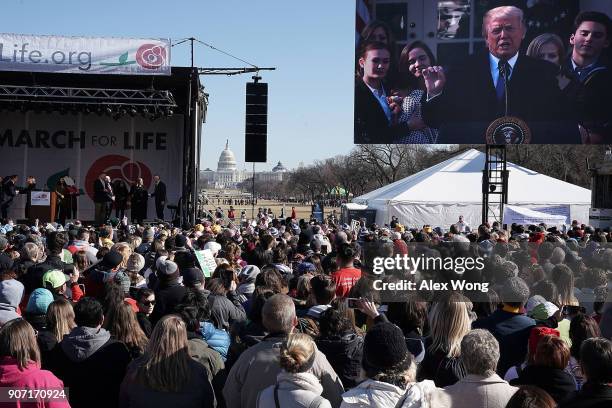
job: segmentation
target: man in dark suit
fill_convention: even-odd
[[[354,142],[363,144],[376,143],[388,143],[392,140],[391,125],[393,121],[394,109],[388,102],[389,91],[386,87],[385,80],[389,69],[391,54],[387,45],[380,42],[369,42],[362,45],[360,53],[359,63],[361,74],[356,80],[355,87],[355,117]]]
[[[98,179],[94,180],[94,193],[95,215],[95,222],[99,225],[107,221],[112,207],[113,195],[112,188],[110,185],[110,178],[105,173],[101,173]]]
[[[155,184],[154,191],[151,195],[151,197],[155,197],[155,202],[157,218],[163,220],[164,218],[164,209],[166,202],[166,187],[165,183],[161,181],[159,175],[155,175],[154,180]]]
[[[18,179],[18,175],[12,175],[7,177],[2,181],[2,185],[0,187],[2,191],[0,202],[0,213],[3,220],[7,221],[8,217],[8,212],[9,208],[12,203],[14,198],[18,193],[16,186],[16,183]]]
[[[488,11],[483,18],[483,36],[486,41],[487,52],[470,56],[464,64],[460,64],[449,72],[448,81],[442,67],[431,67],[423,71],[427,92],[424,108],[425,122],[431,126],[441,126],[440,142],[449,141],[464,143],[482,143],[489,123],[500,117],[507,116],[514,116],[525,121],[529,125],[536,125],[532,130],[534,134],[533,143],[543,142],[546,137],[551,137],[552,127],[563,116],[564,108],[561,103],[561,96],[557,81],[555,67],[548,62],[534,59],[519,53],[521,43],[526,33],[526,29],[523,19],[523,13],[518,7],[497,7]],[[579,143],[577,122],[569,132],[575,139],[549,141],[556,143]],[[472,140],[453,140],[453,133],[463,134]]]

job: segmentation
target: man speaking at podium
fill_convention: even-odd
[[[456,140],[463,143],[482,143],[488,124],[498,118],[505,116],[514,116],[526,122],[530,127],[533,122],[551,124],[563,117],[563,111],[561,94],[556,78],[556,70],[553,64],[532,58],[519,53],[521,43],[525,36],[526,29],[522,10],[511,5],[488,10],[483,19],[483,35],[489,52],[472,55],[462,64],[454,66],[447,79],[442,67],[430,67],[423,71],[427,92],[424,113],[427,122],[434,126],[441,124],[441,133],[446,133],[438,142],[446,143],[445,139],[460,137],[464,133],[473,140]],[[551,140],[547,143],[580,143],[578,136],[576,140]],[[577,122],[568,134],[577,135]],[[538,140],[536,134],[533,143],[543,143],[542,138]]]

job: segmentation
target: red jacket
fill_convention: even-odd
[[[9,357],[2,357],[0,360],[0,388],[8,387],[21,389],[44,390],[59,390],[64,388],[63,382],[57,378],[54,374],[49,371],[40,369],[36,364],[32,362],[26,367],[24,371],[19,370],[16,359]],[[0,408],[70,408],[67,397],[63,400],[59,399],[40,400],[39,402],[20,402],[18,399],[11,402],[0,402]],[[8,390],[3,389],[3,400],[8,400]]]

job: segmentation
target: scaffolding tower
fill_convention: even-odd
[[[485,167],[483,171],[482,188],[483,197],[482,206],[482,223],[492,222],[496,221],[503,226],[503,220],[504,206],[508,200],[508,174],[506,156],[506,145],[486,145],[485,163]]]

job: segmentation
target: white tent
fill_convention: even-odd
[[[550,214],[526,208],[510,205],[504,205],[504,211],[503,220],[505,224],[510,224],[514,223],[519,224],[535,224],[544,223],[548,225],[562,225],[567,223],[566,216]]]
[[[473,148],[450,159],[403,179],[353,199],[354,203],[365,204],[371,209],[377,209],[376,220],[378,225],[388,224],[392,216],[397,216],[402,224],[412,227],[420,227],[426,224],[447,228],[458,220],[460,214],[470,226],[478,226],[481,222],[482,184],[482,172],[484,168],[485,154]],[[588,223],[591,195],[590,190],[544,175],[508,162],[506,167],[509,171],[508,192],[508,204],[549,214],[566,216],[566,223],[573,219]]]

